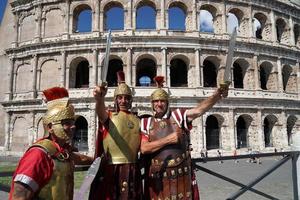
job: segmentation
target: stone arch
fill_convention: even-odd
[[[48,60],[44,60],[40,66],[39,81],[38,87],[40,91],[45,89],[48,88],[58,86],[60,85],[60,79],[61,75],[60,68],[60,63],[56,61],[58,60],[56,59],[46,59]],[[52,78],[49,78],[50,77]]]
[[[246,88],[244,87],[248,84],[247,83],[246,73],[249,67],[249,63],[244,59],[240,58],[236,60],[235,60],[233,64],[233,79],[232,79],[234,84],[234,88]]]
[[[43,36],[44,38],[51,37],[59,36],[63,33],[65,24],[64,23],[64,15],[63,11],[60,7],[56,6],[57,7],[52,7],[51,9],[47,9],[44,13],[42,29]]]
[[[89,63],[88,59],[87,59],[83,57],[77,57],[70,62],[69,79],[69,88],[77,88],[88,87],[89,85]]]
[[[137,58],[136,65],[136,86],[147,86],[152,85],[154,84],[153,79],[157,74],[157,66],[155,57],[149,54],[144,54]],[[141,85],[140,80],[140,79],[144,77],[148,77],[150,79],[150,83],[145,85]]]
[[[260,83],[261,89],[266,90],[276,90],[276,83],[277,79],[276,75],[273,71],[273,64],[267,61],[265,61],[261,63],[259,67],[259,71]]]
[[[28,63],[24,63],[20,65],[16,68],[15,79],[15,92],[19,93],[19,92],[21,93],[30,91],[32,87],[33,76],[32,71],[32,66]],[[25,83],[27,84],[24,84]]]
[[[205,122],[205,132],[206,144],[206,148],[207,150],[214,149],[218,149],[222,148],[221,131],[221,127],[224,121],[224,119],[222,116],[213,114],[206,117]]]
[[[112,56],[109,61],[108,71],[109,77],[108,75],[107,80],[108,86],[116,86],[118,85],[117,74],[118,71],[124,71],[123,66],[123,62],[121,58],[116,56]],[[126,77],[125,78],[126,80]]]
[[[85,25],[87,25],[87,23],[89,27],[88,28],[89,30],[80,31],[79,28],[79,23],[81,19],[79,18],[82,13],[86,11],[92,13],[92,7],[87,3],[83,3],[85,4],[80,4],[73,8],[73,24],[72,31],[73,33],[82,32],[90,32],[92,29],[92,15],[89,20],[85,21]]]
[[[288,28],[289,30],[288,24],[285,19],[281,18],[277,18],[276,21],[276,32],[277,40],[279,43],[288,44],[289,44],[290,37]]]
[[[188,85],[188,77],[187,79],[188,73],[188,59],[186,56],[182,55],[176,55],[172,57],[170,61],[170,81],[171,87],[187,87]]]
[[[29,145],[28,136],[28,130],[29,126],[27,120],[22,116],[16,116],[13,120],[12,136],[11,151],[19,152],[23,152],[27,149]]]
[[[273,129],[278,120],[276,116],[274,115],[267,115],[264,119],[263,123],[263,127],[264,141],[265,147],[273,147],[275,142],[274,134]]]
[[[212,18],[212,22],[213,30],[212,32],[217,33],[222,33],[222,17],[220,13],[221,13],[216,6],[209,4],[202,4],[200,8],[200,14],[201,16],[201,11],[204,10],[211,14]],[[201,32],[201,28],[200,28],[202,20],[201,17],[200,18],[199,23],[200,21],[199,27]]]
[[[246,114],[243,114],[238,117],[236,121],[236,145],[237,149],[244,148],[248,148],[249,146],[249,128],[253,120],[251,116]]]
[[[43,120],[43,119],[41,116],[37,121],[37,128],[36,126],[37,134],[37,138],[41,138],[47,136],[48,134],[47,129],[46,131],[46,127],[44,127]]]
[[[294,36],[295,46],[300,47],[300,25],[299,24],[295,24],[294,27]]]
[[[75,117],[75,127],[76,125],[75,133],[73,137],[73,141],[74,147],[78,149],[80,151],[88,151],[88,121],[84,116],[78,115],[76,116]]]
[[[125,15],[124,8],[124,7],[122,3],[117,1],[110,1],[104,5],[103,11],[104,15],[104,21],[103,25],[104,25],[103,29],[106,30],[124,30],[125,18],[124,13]],[[118,17],[110,18],[110,13],[108,12],[112,11],[113,10],[116,12],[113,14],[119,14]],[[112,27],[111,20],[114,20],[113,24],[119,23],[118,24],[121,26],[117,27],[113,26]]]
[[[267,16],[263,13],[258,12],[253,15],[253,19],[254,35],[257,39],[270,40],[271,38],[271,33],[270,35],[271,29],[270,23],[267,22],[268,19]],[[260,27],[255,30],[255,22],[254,18],[255,19],[260,23]]]
[[[287,92],[291,92],[295,91],[296,85],[297,84],[293,83],[294,80],[293,79],[294,77],[292,75],[293,71],[292,67],[288,65],[284,65],[282,69],[282,78],[283,86],[283,90]]]
[[[152,1],[146,0],[143,0],[136,2],[135,6],[136,12],[136,29],[156,29],[157,7],[156,3]],[[147,17],[147,23],[144,23],[145,18],[143,16],[143,9],[149,9],[153,12],[149,13],[153,16]]]
[[[173,1],[172,3],[171,1],[167,7],[168,9],[168,26],[170,30],[186,30],[186,22],[188,9],[185,3],[184,3],[180,1]]]
[[[229,32],[230,34],[235,26],[236,26],[238,31],[238,34],[244,36],[248,35],[246,34],[248,29],[247,30],[247,25],[244,15],[245,15],[243,11],[241,9],[237,8],[232,8],[228,10],[227,27],[228,34]],[[230,17],[230,13],[231,14],[236,17],[237,21],[237,24],[233,24],[233,27],[231,27]]]
[[[19,21],[20,22],[19,31],[19,37],[18,37],[20,42],[24,42],[32,40],[34,38],[35,34],[36,27],[34,21],[35,23],[35,15],[30,12],[29,12],[26,14],[22,15]]]
[[[220,61],[217,57],[213,56],[209,56],[205,58],[203,62],[203,86],[206,87],[216,87],[217,85],[218,73],[219,69]]]
[[[290,146],[292,142],[291,139],[292,134],[294,134],[298,132],[294,129],[296,129],[296,123],[298,120],[296,116],[294,115],[290,115],[289,117],[288,115],[287,122],[287,133],[288,145]]]

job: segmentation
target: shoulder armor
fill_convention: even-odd
[[[44,139],[42,140],[41,140],[33,144],[32,147],[40,147],[47,151],[51,156],[54,156],[58,151],[54,144],[52,143],[54,142],[48,139]]]

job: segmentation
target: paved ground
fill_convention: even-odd
[[[248,163],[245,159],[241,160],[237,163],[231,160],[225,161],[221,164],[219,162],[199,163],[200,166],[204,167],[240,182],[246,184],[264,172],[272,166],[273,166],[276,161],[275,158],[262,158],[262,164]],[[283,200],[293,200],[293,190],[291,166],[291,161],[289,161],[283,165],[271,174],[264,179],[254,188],[270,195],[278,199]],[[201,200],[223,200],[228,198],[234,193],[238,191],[239,187],[201,171],[197,171],[197,178],[200,189]],[[238,198],[238,200],[263,200],[268,199],[248,191]],[[3,200],[8,198],[8,193],[0,191],[0,199]]]

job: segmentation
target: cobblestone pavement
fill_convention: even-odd
[[[261,164],[249,163],[245,159],[241,160],[237,163],[232,160],[228,160],[221,163],[217,162],[201,163],[197,163],[201,166],[245,184],[249,183],[251,181],[271,167],[276,162],[275,158],[263,158]],[[293,200],[293,190],[291,161],[288,161],[256,185],[254,188],[270,195],[278,199],[283,200]],[[200,188],[200,192],[201,200],[223,200],[229,197],[233,194],[238,191],[239,187],[220,179],[213,176],[202,171],[197,171],[197,176],[198,184]],[[264,200],[268,198],[266,198],[249,191],[248,191],[238,198],[238,200]],[[8,193],[0,191],[0,199],[3,200],[8,198]]]

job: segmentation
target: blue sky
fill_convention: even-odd
[[[0,0],[0,25],[1,23],[4,12],[4,11],[6,4],[7,0]]]

